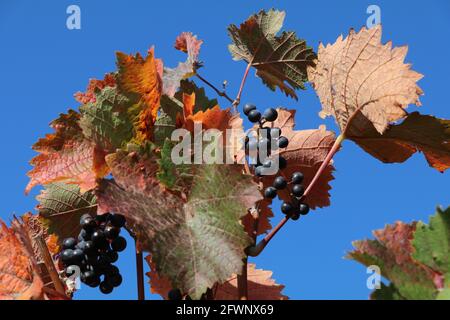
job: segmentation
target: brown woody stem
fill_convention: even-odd
[[[225,91],[222,91],[220,90],[207,80],[198,74],[196,74],[197,79],[198,78],[215,91],[219,96],[224,98],[228,100],[229,102],[233,103],[233,99],[232,99],[227,95]]]
[[[145,300],[144,283],[143,261],[143,255],[141,251],[136,248],[136,261],[137,279],[138,299],[139,300]]]
[[[345,139],[345,134],[340,134],[335,141],[332,147],[313,178],[305,191],[305,192],[300,201],[306,197],[311,191],[318,180],[325,170],[327,166],[330,162],[336,153],[339,149],[342,143]],[[259,255],[264,249],[270,241],[277,233],[286,223],[289,219],[289,217],[285,217],[259,242],[255,245],[247,248],[247,254],[254,257]]]
[[[247,264],[247,258],[244,258],[243,262],[244,261],[241,273],[242,274],[237,276],[238,294],[238,299],[241,300],[248,300],[248,293]]]

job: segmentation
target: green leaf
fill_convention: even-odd
[[[85,137],[93,141],[104,150],[111,151],[121,147],[133,138],[134,133],[132,120],[129,111],[135,105],[139,102],[139,96],[131,94],[125,95],[118,92],[116,87],[107,87],[102,90],[96,92],[96,97],[95,101],[82,106],[80,109],[82,115],[80,121],[80,126]]]
[[[414,249],[411,243],[415,229],[415,224],[410,225],[399,222],[393,225],[389,225],[384,229],[378,230],[374,232],[375,240],[369,240],[355,241],[352,245],[356,248],[346,256],[361,263],[366,266],[375,265],[379,267],[382,275],[393,283],[398,290],[399,294],[406,299],[434,299],[437,293],[437,289],[434,282],[436,273],[412,258],[412,253]]]
[[[158,273],[169,278],[174,288],[179,288],[194,299],[199,299],[203,293],[217,282],[223,282],[233,273],[240,273],[245,255],[244,250],[252,242],[240,222],[240,218],[261,198],[257,186],[250,176],[243,175],[237,166],[213,165],[195,166],[195,172],[189,194],[181,195],[168,191],[161,186],[154,173],[159,167],[155,157],[122,152],[106,157],[116,181],[102,180],[97,195],[101,212],[121,212],[131,222],[143,249],[150,252]]]
[[[381,283],[381,288],[373,291],[370,297],[370,299],[375,300],[404,300],[404,298],[399,294],[398,290],[392,283],[387,286],[382,282]]]
[[[79,224],[80,218],[83,214],[91,214],[95,215],[97,209],[96,198],[93,192],[89,191],[85,193],[81,193],[79,187],[73,184],[53,183],[45,186],[40,195],[37,196],[37,200],[40,202],[37,207],[39,214],[43,219],[48,228],[49,232],[56,234],[61,241],[65,238],[70,237],[77,237],[80,230]]]
[[[450,287],[450,206],[445,211],[438,207],[435,216],[430,217],[429,224],[418,222],[414,236],[413,245],[415,249],[413,256],[415,259],[426,265],[435,271],[441,273],[445,278],[446,286]]]
[[[233,24],[228,27],[228,31],[233,43],[229,45],[229,50],[232,55],[234,60],[244,60],[257,69],[256,74],[262,79],[263,83],[273,90],[277,87],[288,96],[298,99],[295,90],[305,88],[304,83],[308,80],[307,75],[307,66],[314,66],[314,62],[316,55],[311,47],[307,46],[305,41],[297,38],[295,32],[283,32],[279,35],[277,35],[282,27],[285,16],[285,12],[272,9],[267,12],[263,10],[247,19],[239,28]]]
[[[450,288],[447,288],[439,292],[438,296],[437,296],[436,300],[450,300]]]

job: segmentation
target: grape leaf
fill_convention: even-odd
[[[269,88],[274,91],[277,87],[288,96],[297,99],[295,89],[305,89],[304,83],[307,81],[307,66],[314,66],[315,54],[311,48],[307,46],[305,41],[297,38],[295,32],[282,32],[278,37],[277,35],[281,28],[285,17],[285,12],[271,9],[267,12],[263,10],[247,19],[239,28],[233,24],[228,27],[228,31],[233,43],[229,45],[229,50],[232,55],[234,60],[244,60],[257,69],[256,73]]]
[[[376,265],[381,269],[381,274],[393,283],[397,289],[400,296],[406,299],[434,299],[437,293],[437,289],[436,284],[440,276],[430,268],[423,264],[415,260],[412,256],[414,249],[412,242],[416,229],[416,223],[408,224],[398,222],[393,225],[388,225],[385,229],[374,231],[375,239],[369,240],[355,241],[353,244],[355,250],[349,253],[347,257],[357,261],[366,266]]]
[[[410,104],[420,105],[419,96],[423,93],[416,83],[423,75],[409,69],[410,65],[404,63],[407,47],[392,48],[391,41],[386,44],[381,43],[382,29],[380,24],[370,29],[362,28],[357,34],[353,29],[345,39],[341,35],[333,45],[319,46],[317,67],[308,67],[309,78],[320,99],[322,106],[321,117],[334,116],[341,130],[345,134],[354,126],[359,127],[366,117],[381,135],[391,122],[398,120],[406,116],[405,108]]]
[[[286,300],[289,298],[281,293],[285,286],[276,283],[272,278],[272,272],[256,268],[255,264],[248,264],[247,268],[248,290],[248,300]],[[146,259],[150,267],[150,272],[147,273],[151,290],[151,293],[161,295],[164,299],[168,300],[168,293],[172,288],[170,281],[167,277],[161,276],[156,272],[156,267],[149,254]],[[216,285],[216,286],[213,290],[214,300],[238,300],[237,275],[233,274],[224,282]]]
[[[347,135],[348,138],[356,143],[371,155],[384,162],[388,163],[405,161],[416,152],[423,152],[430,166],[442,172],[450,167],[450,120],[441,119],[426,115],[421,115],[417,111],[408,115],[406,119],[400,124],[390,125],[386,131],[382,135],[378,132],[370,121],[365,118],[361,117],[357,125],[352,126]]]
[[[186,62],[180,62],[176,68],[164,68],[163,77],[163,94],[172,97],[174,96],[180,86],[180,81],[181,81],[195,75],[197,68],[201,65],[198,59],[200,48],[203,42],[202,40],[198,40],[196,36],[189,32],[183,32],[176,38],[175,47],[178,51],[179,50],[188,54]]]
[[[193,93],[195,96],[194,102],[193,113],[206,110],[214,107],[218,104],[216,99],[210,99],[206,96],[204,88],[199,88],[192,81],[182,80],[180,84],[180,88],[173,98],[166,95],[161,96],[161,106],[155,125],[155,143],[158,145],[162,145],[167,138],[170,138],[172,132],[177,126],[177,121],[183,113],[183,96],[186,94],[192,96]],[[179,123],[178,126],[182,126]]]
[[[134,122],[137,133],[137,139],[140,141],[151,140],[153,136],[153,128],[158,112],[160,106],[160,102],[162,87],[161,79],[158,70],[158,63],[154,56],[154,50],[150,49],[145,60],[139,53],[134,56],[125,54],[120,52],[117,53],[117,63],[119,71],[118,76],[118,82],[119,88],[122,92],[139,94],[141,97],[141,106],[136,110],[138,111]]]
[[[116,85],[115,75],[113,73],[109,73],[105,75],[104,80],[90,79],[87,89],[85,93],[81,92],[77,92],[74,96],[77,101],[83,104],[92,103],[96,103],[96,98],[95,93],[97,90],[101,90],[106,87],[115,87]]]
[[[387,287],[382,281],[380,284],[381,287],[378,289],[373,291],[369,298],[372,300],[405,300],[399,293],[397,288],[396,288],[394,284],[390,283]]]
[[[103,180],[97,193],[100,212],[121,212],[129,220],[135,222],[133,227],[143,248],[151,253],[159,273],[170,278],[173,287],[179,288],[194,299],[199,299],[204,292],[216,282],[224,281],[233,273],[238,273],[243,264],[244,250],[251,242],[239,220],[256,201],[261,198],[256,185],[235,166],[217,165],[201,165],[195,172],[189,194],[184,198],[172,193],[161,187],[154,174],[159,165],[152,155],[144,157],[136,153],[119,152],[106,157],[116,181]]]
[[[289,298],[281,293],[285,286],[276,283],[272,278],[272,272],[260,269],[256,269],[256,264],[248,264],[247,268],[248,290],[248,300],[286,300]],[[233,275],[225,282],[219,285],[215,293],[215,300],[238,300],[237,275]]]
[[[79,223],[80,219],[83,214],[90,214],[95,215],[97,207],[96,202],[96,198],[92,190],[81,194],[79,186],[61,183],[53,183],[46,186],[36,198],[39,202],[37,209],[44,222],[48,227],[48,231],[55,234],[61,239],[72,237],[76,238],[80,229]]]
[[[289,141],[288,147],[273,155],[279,155],[287,160],[287,167],[281,170],[279,174],[285,177],[288,181],[294,172],[302,172],[304,176],[304,181],[303,183],[306,187],[310,182],[326,157],[333,145],[335,140],[335,136],[333,132],[327,131],[323,125],[319,129],[305,130],[294,130],[295,124],[294,120],[295,114],[295,110],[289,110],[277,108],[278,118],[267,127],[277,127],[281,129],[281,135],[286,137]],[[334,179],[332,173],[335,167],[331,164],[326,167],[324,172],[320,177],[315,186],[304,200],[313,209],[319,207],[324,207],[330,205],[329,194],[330,187],[329,182]],[[264,201],[260,203],[260,220],[259,233],[263,233],[270,228],[270,224],[267,220],[271,215],[271,211],[268,207],[271,201]],[[276,176],[263,176],[262,180],[264,188],[272,185]],[[278,191],[278,194],[283,201],[291,201],[291,196],[287,190]]]
[[[36,262],[33,263],[33,252],[29,242],[27,247],[22,243],[19,237],[14,230],[7,227],[4,222],[0,221],[0,300],[29,300],[42,299],[43,295],[42,289],[44,285],[37,271]]]
[[[34,186],[41,184],[45,185],[54,182],[62,182],[80,185],[81,190],[88,190],[96,187],[96,179],[104,176],[108,173],[108,169],[104,160],[104,152],[89,141],[84,138],[82,131],[78,123],[80,115],[71,109],[68,114],[63,114],[57,119],[50,124],[55,129],[55,133],[46,135],[46,137],[39,140],[32,148],[41,153],[31,160],[31,164],[35,167],[28,174],[30,181],[25,190],[27,194]]]
[[[122,147],[124,143],[128,142],[134,137],[133,126],[128,110],[132,109],[139,101],[136,95],[130,94],[126,95],[119,93],[115,87],[107,87],[102,90],[95,93],[95,101],[84,105],[80,108],[81,116],[80,123],[84,136],[91,141],[95,142],[97,146],[108,152],[113,152],[118,148]]]
[[[426,265],[433,270],[443,276],[446,288],[450,289],[450,206],[445,210],[438,207],[435,215],[430,217],[429,224],[426,224],[420,221],[417,224],[412,243],[415,249],[412,255],[414,259]]]

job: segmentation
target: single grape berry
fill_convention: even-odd
[[[301,205],[300,203],[299,209],[299,213],[302,215],[307,215],[310,209],[308,205],[303,203]]]
[[[279,177],[276,177],[273,183],[273,187],[277,188],[276,189],[280,190],[284,189],[287,185],[287,182],[285,178],[281,176],[277,176]]]
[[[280,156],[279,157],[279,169],[285,169],[287,166],[287,161],[284,157]]]
[[[265,110],[263,114],[263,118],[270,122],[272,122],[276,120],[278,116],[277,110],[273,108],[269,108]]]
[[[293,208],[292,204],[291,204],[287,202],[283,202],[282,206],[281,207],[281,211],[285,214],[290,214],[292,212]]]
[[[81,265],[84,259],[84,255],[85,256],[83,251],[79,249],[75,249],[74,251],[73,249],[73,261],[72,259],[73,264],[77,265]]]
[[[114,265],[110,265],[106,268],[105,273],[107,276],[111,276],[117,274],[119,274],[120,273],[118,267],[117,267]]]
[[[109,275],[105,277],[105,281],[112,285],[113,287],[117,287],[120,286],[123,280],[123,279],[120,273],[116,273],[118,274]]]
[[[98,277],[94,271],[92,270],[87,270],[81,274],[81,281],[84,283],[88,284],[92,282],[97,277]]]
[[[104,230],[104,233],[107,239],[111,240],[116,239],[120,232],[120,229],[116,227],[112,226],[106,226]]]
[[[292,175],[292,176],[291,180],[293,184],[301,184],[303,182],[304,176],[301,172],[294,172]]]
[[[99,275],[94,278],[88,283],[86,284],[90,287],[95,288],[99,286],[101,281],[100,277]]]
[[[290,216],[290,220],[291,219],[295,221],[299,219],[300,217],[300,213],[297,211],[293,212]]]
[[[115,251],[109,251],[105,254],[108,256],[110,262],[113,263],[117,261],[119,256],[118,257],[118,253]]]
[[[109,283],[105,281],[102,281],[99,286],[100,290],[103,294],[110,294],[113,290],[113,286]]]
[[[90,256],[94,255],[98,252],[97,251],[92,241],[82,241],[78,243],[76,247],[77,248],[83,251],[84,254]]]
[[[281,133],[281,129],[277,127],[272,127],[274,128],[270,128],[270,135],[272,138],[276,138],[280,137]]]
[[[267,198],[272,199],[276,197],[277,195],[277,190],[273,187],[269,187],[265,189],[264,193],[264,197]]]
[[[92,218],[92,217],[91,215],[87,213],[88,214],[85,214],[81,215],[79,222],[81,226],[82,221],[87,218]]]
[[[279,136],[278,143],[278,147],[281,148],[286,148],[288,146],[289,142],[289,141],[286,137],[282,136],[280,138]]]
[[[168,299],[171,300],[182,300],[182,294],[180,290],[178,289],[173,289],[169,291],[168,295]]]
[[[112,216],[111,214],[109,220],[114,227],[121,228],[125,226],[126,220],[124,216],[120,214],[113,214]]]
[[[304,187],[300,184],[295,184],[294,186],[293,184],[292,190],[292,194],[297,197],[299,197],[303,196],[304,191]]]
[[[109,214],[110,213],[104,213],[106,214],[96,215],[95,218],[95,222],[96,220],[97,224],[100,224],[104,223],[108,220]]]
[[[248,118],[250,122],[255,123],[259,121],[260,121],[261,117],[261,113],[259,111],[255,110],[251,110],[248,115]]]
[[[77,243],[77,240],[74,238],[71,237],[69,238],[64,239],[62,246],[62,249],[74,249]]]
[[[124,250],[126,248],[127,244],[126,239],[120,236],[119,236],[111,242],[111,246],[114,251],[120,252]]]
[[[74,260],[74,250],[70,249],[66,249],[62,251],[60,255],[60,258],[64,265],[69,265],[73,264]]]
[[[243,110],[244,114],[248,116],[250,112],[251,111],[256,109],[256,106],[253,104],[246,104],[243,108]]]
[[[107,248],[109,243],[108,242],[104,233],[102,230],[97,230],[93,232],[91,238],[93,243],[95,247],[101,250],[103,250]]]
[[[89,216],[90,217],[86,217],[80,221],[80,225],[82,228],[83,229],[89,232],[89,231],[93,231],[97,226],[97,224],[93,218]]]

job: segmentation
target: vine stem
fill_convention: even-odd
[[[340,134],[335,141],[332,147],[316,173],[305,191],[300,201],[304,199],[311,191],[318,180],[323,173],[330,162],[336,153],[339,149],[342,143],[345,139],[345,134]],[[284,217],[262,240],[255,245],[251,247],[247,248],[247,254],[254,257],[259,255],[264,249],[270,241],[286,223],[289,219],[289,217]]]
[[[230,102],[231,103],[235,102],[228,96],[224,90],[220,90],[207,80],[200,75],[198,74],[196,74],[197,79],[198,78],[215,91],[219,96],[224,98]]]
[[[244,258],[243,263],[241,274],[237,276],[238,294],[238,299],[241,300],[248,300],[248,288],[247,269],[247,258]]]
[[[253,59],[248,63],[243,76],[238,93],[234,101],[233,102],[232,106],[235,112],[237,111],[237,107],[240,103],[241,98],[246,81],[253,62]]]
[[[142,251],[140,251],[137,247],[136,249],[136,261],[137,279],[138,299],[139,300],[145,300],[144,283],[143,261],[143,256]]]

